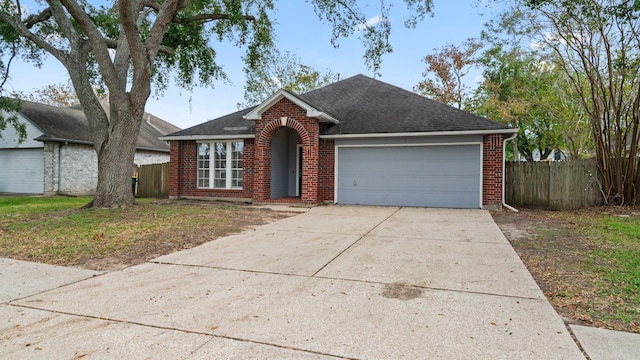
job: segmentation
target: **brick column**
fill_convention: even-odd
[[[172,199],[176,199],[180,197],[181,191],[180,192],[181,180],[180,176],[181,174],[181,162],[182,158],[181,149],[181,141],[170,141],[170,158],[169,181],[169,197]]]
[[[485,135],[483,145],[483,186],[482,202],[483,208],[491,210],[499,210],[502,208],[503,160],[503,140],[504,138],[502,134]]]

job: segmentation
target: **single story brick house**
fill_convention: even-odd
[[[257,106],[229,114],[161,138],[170,142],[170,198],[232,199],[250,202],[321,203],[469,208],[500,208],[503,203],[503,142],[516,133],[516,129],[437,102],[411,92],[363,75],[357,75],[298,96],[282,89]]]
[[[23,100],[21,111],[17,114],[19,121],[26,125],[27,139],[20,144],[16,130],[10,126],[0,133],[0,192],[8,193],[90,195],[94,194],[97,186],[98,168],[97,156],[92,143],[88,122],[84,113],[79,107],[68,108],[52,106]],[[150,114],[145,114],[138,138],[134,164],[139,165],[169,162],[169,144],[158,138],[177,131],[179,128]]]

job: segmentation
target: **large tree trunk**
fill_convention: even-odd
[[[101,148],[96,148],[98,159],[98,186],[92,204],[93,207],[125,207],[135,203],[135,199],[132,192],[131,183],[131,177],[133,174],[135,150],[141,120],[134,119],[131,113],[129,119],[117,121],[107,140],[103,142]]]

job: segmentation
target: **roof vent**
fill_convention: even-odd
[[[236,127],[224,127],[223,130],[226,131],[241,131],[250,129],[246,126],[240,126]]]

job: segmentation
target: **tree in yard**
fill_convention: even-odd
[[[542,159],[547,158],[554,149],[569,149],[573,158],[580,158],[588,145],[584,118],[576,107],[575,96],[572,96],[571,89],[568,85],[566,76],[551,58],[547,58],[533,51],[526,52],[519,48],[503,49],[499,44],[486,50],[479,62],[483,68],[484,81],[477,89],[469,110],[478,114],[520,128],[515,143],[515,161],[520,154],[528,161],[533,161],[536,151]]]
[[[332,83],[338,81],[338,75],[330,70],[319,70],[302,63],[300,58],[295,53],[273,49],[271,54],[267,58],[264,65],[258,68],[252,69],[246,69],[247,79],[244,92],[245,102],[237,106],[243,108],[258,104],[280,89],[284,89],[295,94],[301,94]]]
[[[458,46],[449,44],[440,49],[434,49],[435,53],[426,56],[423,60],[428,66],[423,74],[425,79],[421,81],[414,87],[414,91],[440,102],[462,108],[469,94],[470,86],[464,83],[464,78],[476,63],[475,54],[482,47],[481,43],[474,39],[468,39],[462,46]]]
[[[563,0],[559,1],[537,0],[522,0],[515,4],[529,6],[538,17],[529,25],[537,30],[538,41],[555,54],[559,60],[559,64],[569,79],[579,100],[582,110],[588,118],[592,132],[597,163],[603,179],[602,190],[606,202],[611,204],[636,205],[640,174],[638,159],[640,135],[640,2],[627,0]]]
[[[24,141],[27,135],[26,130],[26,125],[18,121],[17,113],[21,107],[21,102],[16,98],[15,94],[8,94],[5,87],[9,79],[9,75],[12,63],[18,55],[19,49],[23,48],[24,42],[15,31],[13,28],[0,21],[0,52],[0,138],[2,132],[9,126],[13,127],[18,135],[20,142]]]
[[[65,107],[69,107],[80,104],[71,83],[61,83],[57,84],[47,85],[41,88],[35,90],[31,93],[27,94],[20,94],[20,98],[22,99],[54,106]]]
[[[243,60],[250,69],[262,65],[262,57],[272,45],[272,24],[271,17],[275,7],[272,0],[241,1],[237,0],[118,0],[98,6],[83,0],[47,0],[34,4],[28,14],[18,0],[3,0],[0,4],[0,30],[9,29],[18,35],[18,39],[36,50],[22,54],[38,64],[45,54],[51,55],[67,69],[73,86],[87,118],[98,158],[98,183],[96,193],[91,205],[95,207],[118,207],[132,205],[134,201],[129,184],[136,142],[147,101],[152,91],[152,84],[161,89],[167,87],[171,76],[175,75],[177,84],[190,90],[196,83],[210,85],[216,80],[225,79],[225,74],[216,60],[212,40],[226,40],[245,47],[247,52]],[[355,0],[310,0],[319,18],[332,26],[332,44],[337,45],[340,38],[358,33],[365,47],[365,62],[375,71],[379,71],[382,55],[391,51],[389,36],[391,29],[389,14],[391,6],[380,0],[382,21],[369,25],[359,2]],[[404,0],[412,15],[406,24],[411,25],[431,13],[432,0]],[[97,84],[104,84],[109,100],[108,115],[103,108],[92,86]],[[3,49],[13,44],[3,38]]]

